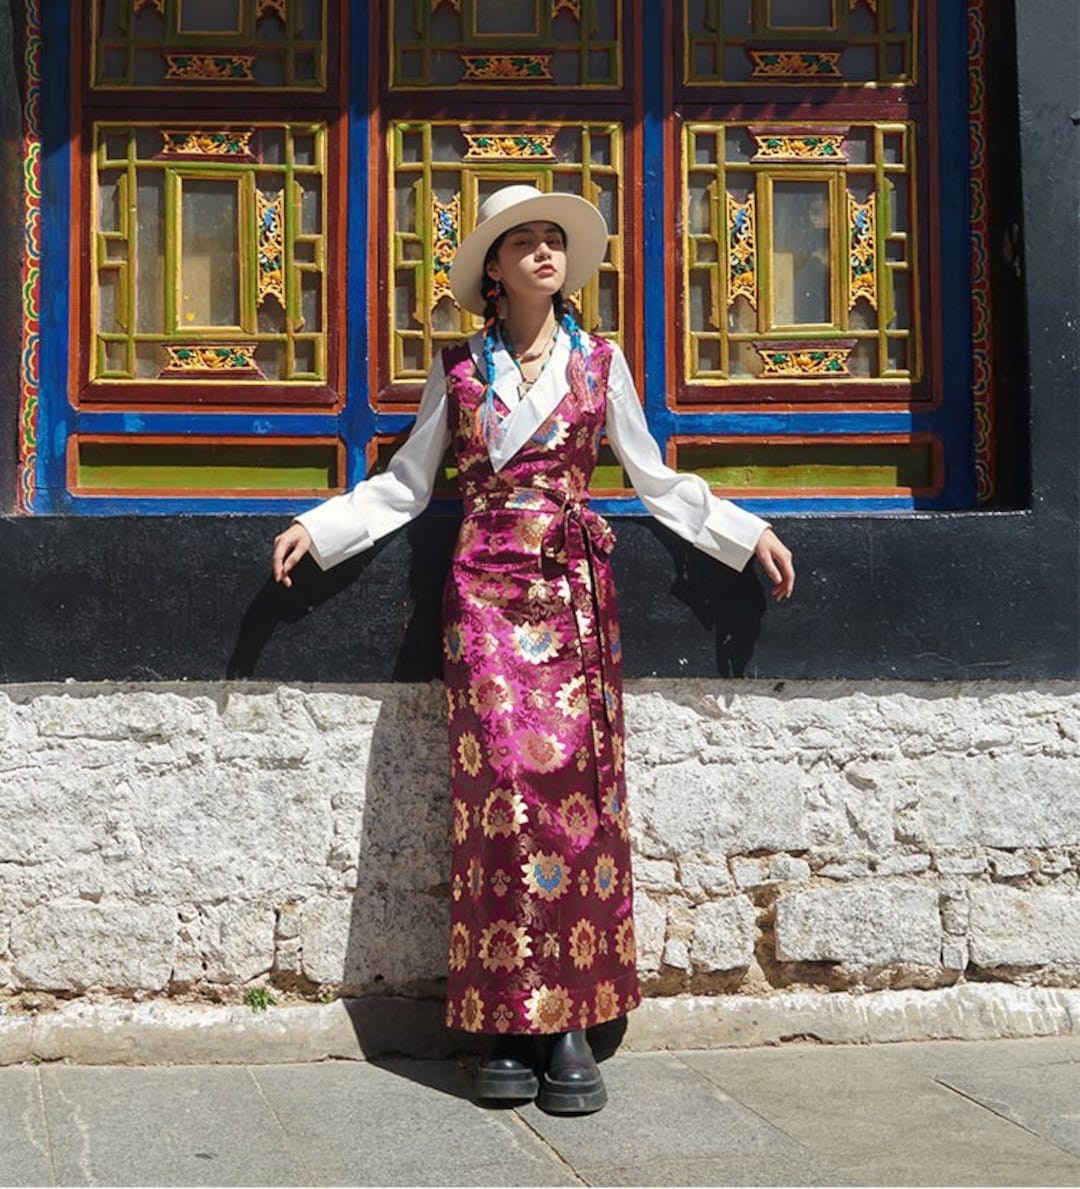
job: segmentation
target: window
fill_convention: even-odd
[[[479,325],[449,297],[448,264],[487,192],[512,180],[583,194],[601,206],[611,231],[605,264],[577,299],[586,327],[620,341],[640,382],[650,426],[672,464],[704,475],[715,488],[769,512],[976,506],[995,497],[994,311],[990,269],[986,0],[682,0],[669,6],[635,0],[185,0],[47,0],[28,6],[27,265],[20,431],[21,505],[31,511],[291,510],[381,468],[409,425],[433,354]],[[615,461],[607,456],[593,486],[606,512],[639,510]],[[46,127],[71,138],[71,155],[41,152]],[[37,251],[53,245],[44,282]],[[70,53],[79,66],[65,96]]]

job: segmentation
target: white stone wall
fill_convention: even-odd
[[[271,982],[282,998],[376,993],[436,994],[444,968],[448,804],[442,694],[439,686],[289,687],[217,684],[115,687],[70,685],[0,688],[0,1005],[43,1006],[72,995],[237,1000],[250,983]],[[635,838],[640,963],[654,996],[925,988],[977,981],[1080,988],[1080,691],[1075,686],[941,685],[650,680],[627,684],[628,770]]]

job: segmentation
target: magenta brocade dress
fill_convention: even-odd
[[[620,635],[609,556],[615,540],[608,524],[588,507],[588,488],[605,422],[605,394],[612,349],[596,339],[586,366],[592,380],[569,391],[528,442],[496,474],[477,428],[477,411],[485,390],[467,345],[444,352],[450,431],[465,514],[443,598],[443,640],[452,786],[451,923],[446,1021],[449,1026],[479,1033],[554,1033],[592,1026],[618,1017],[638,1004],[629,835],[625,788]]]

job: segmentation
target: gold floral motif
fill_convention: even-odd
[[[434,13],[438,11],[440,7],[445,5],[454,11],[460,13],[460,6],[461,0],[432,0],[431,5],[431,12]]]
[[[460,844],[464,842],[468,835],[470,826],[469,815],[469,809],[466,803],[460,799],[455,798],[452,803],[452,835],[455,843]]]
[[[559,812],[564,832],[574,841],[584,841],[590,839],[595,832],[598,822],[596,811],[591,799],[578,791],[561,800]]]
[[[618,870],[613,857],[609,854],[603,854],[597,860],[594,873],[594,888],[599,899],[606,900],[616,891],[618,875]]]
[[[569,938],[569,950],[575,967],[580,970],[588,969],[593,965],[597,952],[597,933],[593,923],[582,917],[571,930]]]
[[[239,82],[254,82],[253,67],[256,55],[250,54],[219,55],[184,53],[166,53],[165,57],[168,68],[164,78],[188,81]]]
[[[849,0],[849,10],[854,11],[860,3],[865,3],[870,12],[876,14],[877,12],[877,0]]]
[[[814,343],[792,344],[762,343],[755,342],[754,347],[761,358],[764,366],[758,378],[774,378],[841,377],[850,375],[847,361],[853,349],[853,343],[835,344]]]
[[[462,129],[462,134],[469,146],[463,160],[555,160],[553,145],[556,133],[552,132],[505,133],[466,131]]]
[[[553,81],[553,76],[550,69],[551,53],[526,55],[459,53],[465,72],[462,77],[462,81],[472,80],[494,82],[525,81]]]
[[[501,969],[511,972],[524,966],[525,959],[532,956],[531,941],[527,929],[508,919],[500,919],[485,928],[481,936],[479,946],[479,958],[485,969],[493,972]]]
[[[466,989],[462,1002],[460,1019],[462,1028],[469,1031],[480,1031],[483,1025],[484,1017],[484,1005],[483,1000],[476,988],[470,987]]]
[[[552,0],[551,16],[553,21],[561,12],[566,11],[572,14],[579,24],[581,20],[581,0]]]
[[[749,194],[745,202],[739,203],[729,191],[726,195],[728,250],[728,306],[732,305],[738,296],[743,296],[753,309],[757,309],[756,254],[756,210],[755,195]]]
[[[853,308],[857,300],[862,297],[868,301],[872,308],[877,309],[877,291],[875,261],[876,247],[876,194],[870,193],[866,203],[860,205],[849,191],[847,195],[847,203],[849,226],[849,308]]]
[[[488,674],[477,680],[470,683],[469,698],[472,708],[478,715],[504,713],[510,710],[513,704],[513,694],[509,683],[505,677],[497,674]]]
[[[525,1003],[526,1013],[531,1023],[542,1033],[554,1033],[568,1030],[573,1008],[573,1001],[567,990],[560,986],[549,988],[545,984],[535,989]]]
[[[280,18],[282,22],[287,24],[287,0],[257,0],[256,11],[256,20],[260,19],[264,16],[270,13],[274,13]]]
[[[260,305],[268,296],[275,296],[284,309],[285,299],[283,225],[284,192],[280,191],[271,197],[257,190],[256,201],[258,228],[258,282],[257,297]]]
[[[615,948],[617,956],[622,963],[629,966],[634,966],[636,959],[636,943],[634,922],[632,917],[626,917],[618,927],[615,937]]]
[[[527,730],[520,733],[516,742],[519,760],[528,769],[542,773],[552,772],[562,766],[566,758],[566,746],[558,737],[550,733]]]
[[[772,50],[767,51],[749,50],[754,67],[751,77],[817,77],[842,78],[840,67],[841,51],[794,51]]]
[[[758,148],[753,161],[770,160],[825,160],[842,161],[846,160],[843,148],[845,138],[843,133],[808,132],[800,134],[783,134],[770,131],[757,132],[751,129]]]
[[[520,832],[521,827],[526,824],[528,817],[527,807],[521,794],[506,789],[496,788],[489,793],[484,805],[481,818],[481,827],[485,837],[490,838],[500,835],[505,838]]]
[[[595,992],[596,1018],[598,1023],[616,1018],[620,1013],[619,998],[613,982],[605,981],[598,984]]]
[[[166,345],[167,371],[192,372],[246,370],[254,370],[256,366],[254,360],[256,345],[217,344],[212,346],[186,345]]]
[[[210,131],[204,130],[162,130],[163,143],[162,156],[197,156],[243,158],[253,159],[250,143],[255,130]]]
[[[530,893],[547,902],[555,901],[567,892],[572,872],[563,855],[556,852],[550,853],[540,851],[529,854],[528,861],[521,866],[525,884]]]
[[[471,939],[468,927],[463,922],[456,922],[451,930],[448,967],[454,971],[460,971],[465,968],[470,954],[471,944]]]
[[[470,896],[474,901],[478,900],[483,891],[484,869],[480,859],[474,855],[470,860],[467,875]]]
[[[458,741],[457,748],[457,757],[463,769],[472,777],[476,777],[484,763],[483,751],[475,735],[467,731],[462,734]]]
[[[431,308],[435,307],[442,298],[450,294],[449,271],[459,243],[460,219],[460,193],[455,195],[446,205],[433,196],[432,201],[432,291]]]
[[[164,17],[164,0],[134,0],[133,14],[137,15],[147,7],[152,7],[160,14]]]

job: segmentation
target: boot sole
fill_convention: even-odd
[[[548,1114],[584,1114],[598,1112],[607,1102],[607,1091],[602,1081],[589,1085],[581,1085],[553,1083],[546,1080],[541,1084],[536,1100],[537,1106]]]
[[[476,1078],[476,1093],[479,1098],[503,1100],[530,1100],[536,1097],[540,1087],[538,1078],[533,1074],[503,1074],[481,1071]]]

